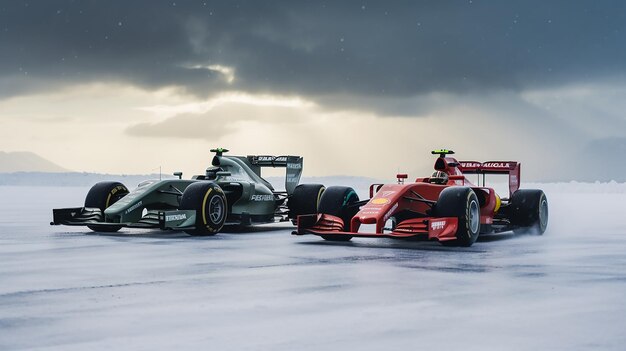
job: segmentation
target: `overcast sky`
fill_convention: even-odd
[[[165,171],[183,170],[187,176],[202,173],[210,159],[208,149],[218,146],[230,148],[234,154],[297,154],[305,157],[305,176],[355,174],[390,179],[400,170],[419,177],[432,168],[431,148],[454,148],[459,159],[489,160],[506,159],[523,161],[523,180],[626,179],[626,112],[626,2],[616,1],[218,1],[0,1],[0,151],[32,151],[70,170],[122,173],[150,173],[162,166]]]

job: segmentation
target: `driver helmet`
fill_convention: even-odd
[[[212,166],[206,169],[206,179],[211,180],[216,180],[217,176],[217,172],[222,171],[222,168],[218,166]]]
[[[444,172],[440,171],[435,171],[431,176],[429,180],[430,183],[443,185],[447,183],[448,181],[448,174]]]

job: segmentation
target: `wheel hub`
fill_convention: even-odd
[[[220,222],[221,221],[225,211],[224,210],[224,202],[222,198],[218,196],[214,196],[210,201],[209,206],[209,215],[211,222],[216,224]]]
[[[474,200],[473,199],[470,203],[469,210],[469,226],[471,233],[477,233],[479,229],[480,221],[480,216],[478,203]]]

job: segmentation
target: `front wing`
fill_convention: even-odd
[[[49,224],[54,225],[81,226],[88,226],[92,229],[97,230],[103,230],[122,227],[137,228],[155,228],[175,230],[189,230],[195,228],[196,218],[196,210],[150,211],[137,222],[131,222],[123,223],[106,221],[102,212],[99,208],[90,208],[78,207],[74,208],[53,209],[53,221]]]
[[[380,232],[374,232],[344,231],[344,222],[341,218],[327,214],[298,215],[297,230],[292,234],[299,235],[312,234],[325,237],[336,236],[367,237],[378,237],[404,239],[416,239],[446,241],[455,240],[458,227],[458,218],[454,217],[429,217],[409,219],[401,222],[392,230]]]

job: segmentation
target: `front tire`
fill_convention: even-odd
[[[359,197],[353,188],[341,186],[331,186],[326,189],[322,195],[320,201],[318,208],[318,213],[333,215],[342,219],[344,223],[343,231],[350,231],[350,224],[352,217],[359,211],[357,206],[349,206],[359,201]],[[326,236],[322,235],[322,238],[329,241],[347,241],[351,240],[352,236],[346,235],[336,236],[338,235]]]
[[[510,207],[510,218],[511,224],[517,227],[513,232],[517,234],[536,234],[541,235],[546,231],[548,220],[548,203],[545,194],[542,190],[526,189],[519,189],[511,196]]]
[[[201,181],[190,184],[184,191],[179,206],[180,210],[196,210],[196,222],[195,229],[191,230],[185,230],[186,233],[193,236],[209,236],[217,234],[222,228],[226,220],[228,208],[226,198],[223,191],[219,185],[215,183],[206,181]]]
[[[90,189],[86,197],[84,205],[85,208],[99,208],[102,214],[102,222],[105,222],[104,210],[112,205],[130,192],[125,185],[119,182],[108,181],[104,181],[96,184]],[[86,225],[87,227],[93,231],[100,232],[116,232],[120,230],[122,226],[115,226],[99,227]]]
[[[435,213],[437,217],[458,217],[458,227],[455,234],[456,238],[455,240],[440,242],[445,246],[460,246],[469,247],[477,240],[480,229],[480,207],[478,199],[476,195],[472,189],[467,187],[458,187],[454,186],[444,189],[440,194],[438,200],[435,206]]]

